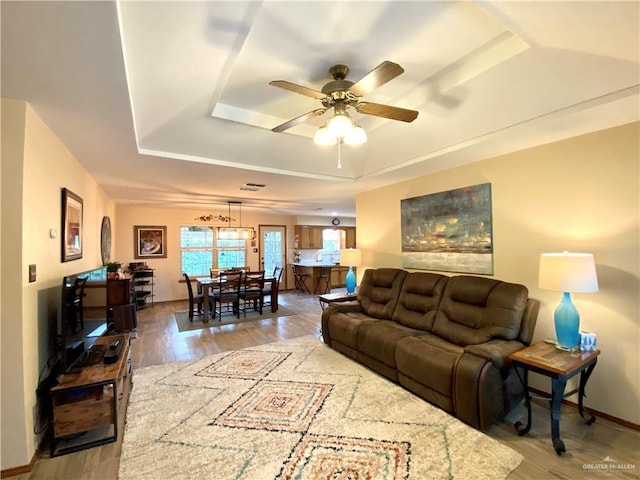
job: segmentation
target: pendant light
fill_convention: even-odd
[[[217,240],[252,240],[256,238],[256,233],[254,227],[242,227],[241,209],[242,201],[228,201],[229,218],[227,227],[217,227]],[[239,227],[231,227],[231,204],[238,205],[239,211]]]

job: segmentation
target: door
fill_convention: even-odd
[[[280,290],[286,287],[286,226],[264,225],[259,225],[259,245],[261,268],[265,270],[265,275],[271,275],[277,265],[285,270],[280,285]]]

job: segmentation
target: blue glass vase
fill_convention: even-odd
[[[351,294],[355,293],[356,287],[356,277],[354,272],[351,266],[350,265],[348,272],[346,276],[346,286],[347,294]]]
[[[560,303],[555,311],[554,316],[557,344],[561,348],[567,350],[575,350],[579,348],[580,339],[579,336],[579,323],[580,318],[577,310],[571,300],[570,292],[564,292]]]

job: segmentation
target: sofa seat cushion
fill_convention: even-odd
[[[405,337],[414,335],[419,332],[413,329],[400,325],[393,321],[385,320],[363,324],[359,330],[358,335],[358,348],[361,353],[391,368],[396,369],[396,346],[399,340]]]
[[[404,338],[398,341],[396,352],[397,367],[400,374],[400,380],[402,384],[409,383],[413,385],[418,384],[424,387],[417,393],[424,398],[442,407],[449,411],[453,411],[453,379],[455,366],[459,358],[464,352],[463,348],[430,334],[425,334]]]
[[[358,331],[363,324],[380,322],[380,320],[375,320],[361,312],[347,313],[340,313],[336,312],[327,319],[328,329],[331,341],[337,341],[355,350],[358,350]]]

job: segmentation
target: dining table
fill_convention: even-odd
[[[223,278],[220,276],[216,276],[212,277],[196,277],[198,289],[201,290],[203,297],[203,323],[208,323],[211,314],[209,305],[210,303],[210,296],[211,288],[219,285]],[[265,276],[264,283],[270,285],[270,294],[271,312],[276,313],[278,309],[278,285],[277,278],[273,276]]]

